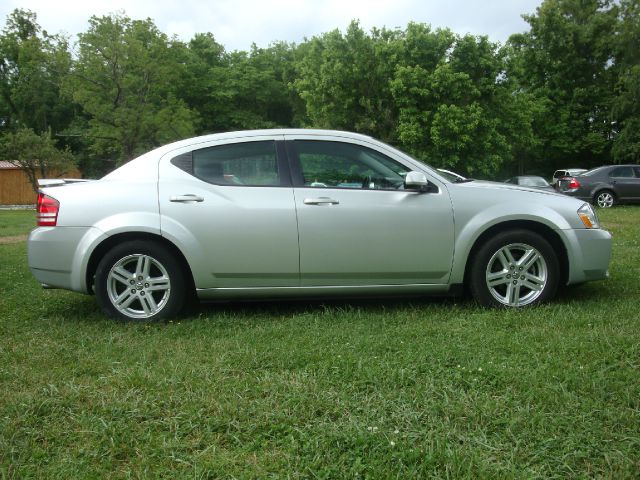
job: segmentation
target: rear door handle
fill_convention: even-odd
[[[200,196],[193,194],[183,194],[185,195],[181,195],[171,196],[170,199],[171,202],[182,203],[204,202],[204,198]]]
[[[328,197],[320,197],[318,198],[306,198],[303,203],[307,205],[335,205],[339,204],[339,201],[332,199]]]

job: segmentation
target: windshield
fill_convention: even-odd
[[[544,187],[549,186],[548,182],[542,178],[540,177],[521,177],[520,182],[519,182],[521,186],[534,187]]]
[[[443,177],[447,180],[453,183],[460,183],[472,181],[472,179],[468,179],[456,173],[452,172],[448,170],[438,168],[437,171],[439,175]]]
[[[451,182],[455,182],[458,178],[457,176],[452,173],[441,170],[438,170],[439,174],[443,177]]]

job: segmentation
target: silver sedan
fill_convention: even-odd
[[[267,130],[224,133],[184,140],[156,149],[131,161],[97,181],[43,180],[38,202],[38,227],[31,232],[28,242],[28,263],[35,278],[45,286],[94,294],[106,314],[123,319],[152,320],[176,316],[191,293],[202,299],[448,294],[462,293],[465,285],[480,304],[488,306],[520,307],[547,301],[555,295],[558,286],[606,278],[611,254],[611,235],[601,228],[590,204],[553,193],[504,184],[477,181],[451,182],[432,168],[383,143],[363,135],[334,131],[310,130]]]

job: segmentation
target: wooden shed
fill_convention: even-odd
[[[36,203],[36,196],[26,175],[21,169],[10,162],[4,161],[0,161],[0,205],[32,205]],[[55,172],[48,176],[54,178],[65,176],[69,178],[80,178],[80,172],[74,168],[67,172]]]

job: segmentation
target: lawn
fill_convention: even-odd
[[[35,210],[2,210],[0,213],[0,239],[5,239],[5,243],[7,241],[7,237],[24,236],[35,226]]]
[[[613,232],[615,244],[610,279],[567,289],[551,305],[515,311],[481,309],[468,300],[436,299],[203,305],[194,316],[163,325],[121,324],[102,317],[92,297],[61,291],[42,291],[27,271],[24,235],[33,223],[34,212],[0,212],[0,235],[11,238],[0,245],[0,478],[416,478],[420,477],[515,478],[638,478],[640,467],[640,207],[621,207],[599,212],[603,225]]]

